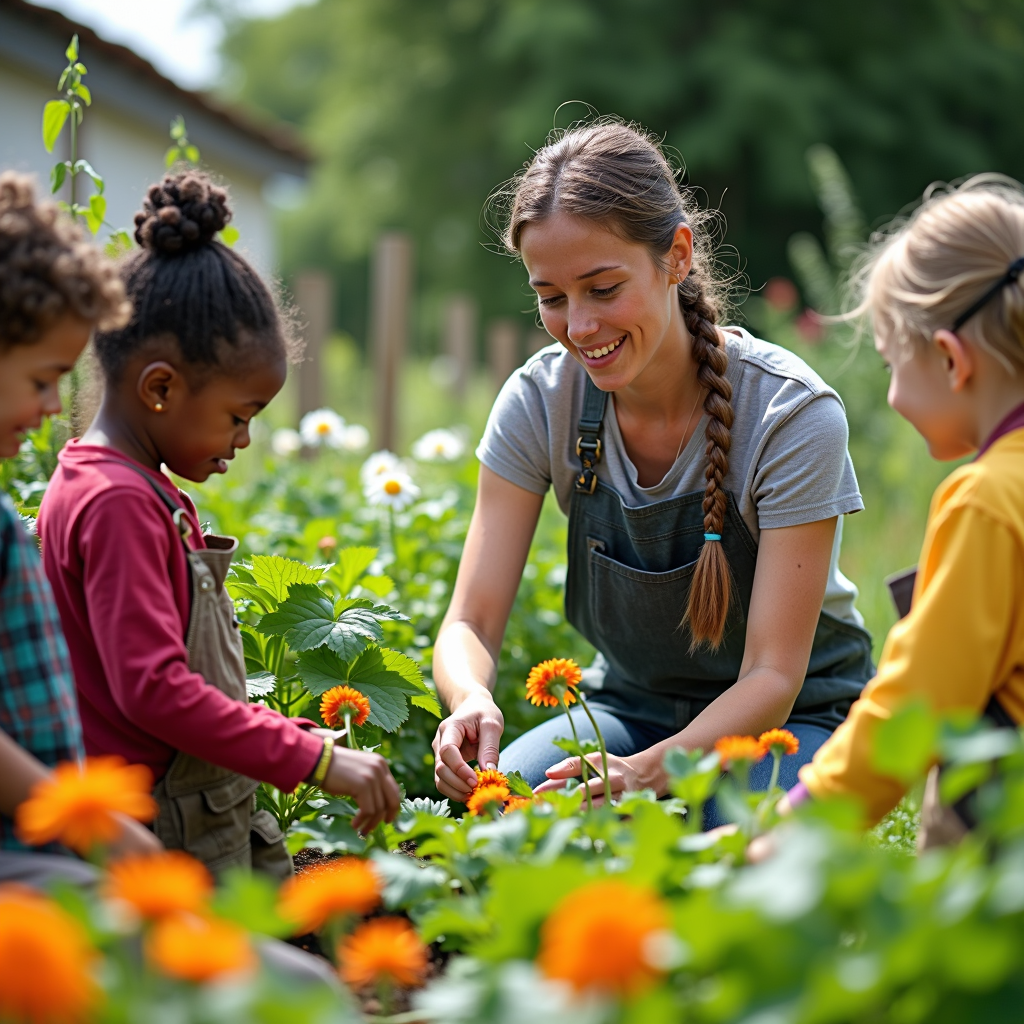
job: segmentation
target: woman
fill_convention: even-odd
[[[443,794],[464,800],[477,780],[468,760],[496,767],[503,719],[491,696],[498,652],[547,487],[552,486],[569,521],[566,617],[600,652],[584,681],[610,751],[609,775],[613,794],[647,787],[666,793],[663,755],[671,746],[708,749],[724,734],[754,733],[785,723],[800,739],[800,752],[785,759],[781,780],[784,787],[844,718],[871,673],[870,640],[854,607],[856,588],[838,572],[839,516],[864,508],[847,449],[846,417],[838,396],[797,357],[735,328],[719,328],[710,238],[701,230],[702,216],[655,144],[635,129],[619,123],[601,123],[571,130],[540,150],[514,184],[504,242],[525,263],[546,330],[560,343],[535,355],[502,389],[481,442],[479,494],[452,600],[435,646],[434,677],[450,713],[434,739],[436,785]],[[536,787],[557,788],[581,769],[550,742],[566,732],[559,715],[516,740],[501,755],[502,770],[519,770]],[[576,711],[580,738],[594,735],[585,716]],[[768,785],[763,764],[751,784]]]

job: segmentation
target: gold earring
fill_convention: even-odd
[[[157,402],[154,406],[154,410],[158,412],[162,412],[164,408],[163,403]]]

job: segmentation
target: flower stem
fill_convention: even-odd
[[[597,738],[601,755],[602,765],[602,771],[605,799],[607,803],[611,806],[612,797],[608,771],[608,762],[606,745],[602,733],[583,693],[579,691],[578,696],[580,703],[591,722]]]
[[[773,764],[768,790],[769,795],[775,790],[778,780],[781,761],[780,753],[774,749],[772,750]]]
[[[395,564],[397,565],[397,533],[394,508],[389,506],[388,509],[390,541]]]
[[[347,745],[354,750],[358,749],[355,740],[353,729],[351,722],[351,712],[345,712],[344,717],[346,728],[346,733]]]
[[[566,714],[569,720],[575,742],[579,751],[581,770],[582,784],[585,790],[585,796],[588,811],[593,810],[592,796],[589,788],[587,770],[590,766],[583,755],[574,721],[570,713],[568,705],[564,705]]]

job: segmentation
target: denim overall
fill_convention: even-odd
[[[674,733],[688,725],[701,711],[737,681],[744,652],[747,618],[758,549],[730,494],[721,539],[733,578],[732,596],[723,643],[715,652],[704,647],[691,653],[689,632],[680,626],[687,604],[690,582],[704,541],[703,490],[632,509],[597,476],[607,395],[587,379],[577,449],[582,465],[570,502],[565,606],[567,619],[600,653],[583,679],[593,707]],[[865,630],[822,611],[816,628],[807,673],[789,721],[819,726],[831,731],[841,723],[873,671],[870,636]]]

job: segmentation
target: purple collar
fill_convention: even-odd
[[[1000,438],[1013,431],[1024,427],[1024,402],[1007,414],[985,441],[979,450],[976,459],[981,457]]]

